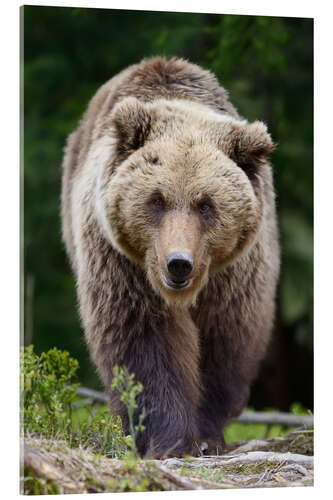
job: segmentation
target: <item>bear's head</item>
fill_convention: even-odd
[[[265,160],[274,147],[265,125],[257,121],[251,124],[216,112],[200,104],[183,100],[159,100],[152,103],[144,103],[134,98],[126,98],[115,107],[108,124],[113,136],[113,155],[108,167],[101,171],[97,189],[99,219],[110,242],[114,248],[142,267],[155,291],[162,296],[169,305],[188,306],[195,303],[195,299],[210,277],[248,250],[259,232],[263,214],[263,187],[270,166]]]

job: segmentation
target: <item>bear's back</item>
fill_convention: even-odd
[[[145,102],[150,102],[156,99],[164,98],[169,99],[186,99],[195,101],[208,106],[215,110],[229,114],[235,117],[239,117],[237,112],[228,99],[228,94],[226,90],[220,86],[215,76],[210,72],[194,64],[190,63],[185,60],[176,58],[168,59],[160,57],[143,60],[140,64],[130,67],[131,71],[125,75],[115,94],[116,102],[127,96],[133,96]]]
[[[155,57],[149,59],[145,59],[140,63],[129,67],[108,81],[100,88],[92,99],[77,131],[77,140],[79,154],[77,163],[82,163],[94,139],[100,137],[106,130],[109,116],[115,105],[124,98],[131,96],[135,97],[145,102],[151,102],[157,99],[183,99],[195,101],[208,106],[212,109],[232,116],[239,119],[239,114],[229,100],[227,91],[220,86],[216,78],[211,72],[185,60],[176,58],[167,59],[162,57]]]

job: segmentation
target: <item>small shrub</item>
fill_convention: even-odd
[[[111,414],[109,408],[105,405],[95,407],[89,404],[87,408],[78,408],[73,410],[72,415],[72,435],[71,446],[82,446],[89,449],[97,454],[106,455],[115,458],[122,458],[128,450],[126,438],[123,432],[121,418]]]
[[[71,358],[68,352],[54,348],[38,356],[34,351],[34,347],[31,345],[21,349],[21,398],[22,428],[24,433],[51,439],[59,439],[64,440],[72,447],[82,446],[95,452],[118,458],[123,457],[128,449],[126,437],[124,435],[120,417],[111,415],[106,405],[96,407],[92,404],[77,408],[76,404],[81,404],[82,400],[76,395],[78,386],[76,382],[76,374],[79,366],[77,360]]]
[[[68,355],[68,351],[61,351],[56,348],[51,349],[47,353],[43,353],[39,356],[34,353],[33,346],[31,345],[21,350],[21,363],[22,377],[21,386],[22,392],[21,396],[24,431],[42,435],[46,437],[56,437],[59,432],[64,437],[67,433],[71,423],[71,407],[76,395],[78,384],[74,382],[79,363]]]

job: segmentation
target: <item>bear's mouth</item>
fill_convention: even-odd
[[[176,290],[185,288],[189,284],[190,280],[184,280],[180,281],[176,280],[172,280],[165,275],[163,273],[163,279],[165,283],[168,287]]]

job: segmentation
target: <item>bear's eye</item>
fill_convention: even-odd
[[[159,211],[164,209],[165,205],[164,199],[163,199],[162,195],[155,194],[151,199],[150,198],[149,205],[154,209]]]
[[[204,215],[208,215],[211,211],[212,210],[212,206],[209,202],[205,201],[198,204],[198,209],[200,213],[200,214]]]

